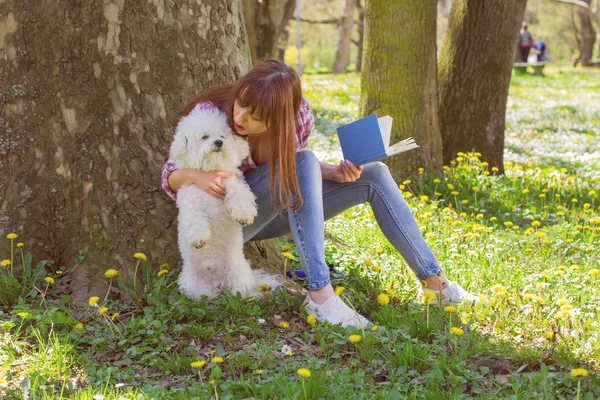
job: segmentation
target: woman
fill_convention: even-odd
[[[424,285],[423,291],[433,291],[446,304],[456,304],[464,300],[475,300],[475,297],[444,276],[434,256],[423,238],[411,212],[385,164],[377,162],[358,167],[346,160],[336,165],[320,162],[308,148],[308,140],[314,121],[309,104],[302,96],[300,79],[294,70],[279,60],[268,60],[257,66],[236,82],[208,89],[190,101],[181,111],[179,116],[187,115],[195,107],[216,107],[228,115],[229,123],[233,131],[248,141],[252,155],[241,167],[246,180],[257,199],[258,215],[253,224],[244,228],[244,240],[259,240],[281,236],[291,233],[307,276],[309,292],[303,304],[307,312],[314,314],[318,320],[357,326],[366,325],[368,321],[356,313],[334,294],[324,256],[324,221],[355,205],[369,202],[379,225],[386,237],[401,254]],[[163,188],[174,200],[179,187],[194,184],[217,198],[224,198],[226,189],[221,178],[228,176],[225,172],[206,172],[194,170],[177,170],[170,159],[165,165],[162,176]]]

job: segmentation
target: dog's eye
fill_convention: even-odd
[[[201,138],[204,140],[208,139],[209,137],[209,135],[205,135]]]

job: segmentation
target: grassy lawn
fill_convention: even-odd
[[[369,205],[356,207],[327,222],[326,229],[341,240],[326,244],[326,259],[340,274],[332,283],[353,306],[377,325],[364,331],[311,322],[300,308],[301,296],[279,292],[250,302],[225,294],[215,301],[191,302],[180,295],[175,284],[179,269],[131,257],[132,268],[138,263],[146,285],[135,288],[116,277],[106,279],[106,287],[121,300],[91,299],[90,304],[74,304],[61,291],[61,284],[77,264],[61,268],[50,261],[33,260],[14,239],[14,255],[0,255],[20,270],[24,263],[29,273],[19,278],[19,285],[9,278],[11,266],[3,267],[0,294],[0,398],[135,399],[139,398],[370,399],[424,398],[429,399],[482,398],[600,399],[600,91],[600,72],[549,68],[545,77],[513,76],[507,110],[506,175],[500,176],[475,154],[462,154],[437,177],[424,175],[398,183],[426,238],[448,276],[480,296],[481,302],[442,311],[417,295],[418,280],[379,231]],[[311,147],[323,161],[341,158],[334,128],[357,117],[359,78],[351,74],[340,77],[326,75],[304,76],[304,90],[317,119]],[[289,255],[288,268],[301,268],[293,243],[279,242]],[[21,293],[17,302],[9,307],[11,294]]]

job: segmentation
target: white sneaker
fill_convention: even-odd
[[[463,288],[455,282],[448,281],[448,285],[442,289],[441,294],[441,302],[443,306],[448,305],[457,305],[465,301],[477,301],[480,299],[478,297],[468,292]],[[431,304],[439,304],[440,300],[440,290],[434,290],[421,287],[420,290],[421,295],[426,292],[433,292],[436,296],[436,300]]]
[[[310,298],[310,294],[307,294],[307,296],[303,303],[305,310],[310,314],[314,314],[318,322],[328,322],[332,324],[342,324],[343,327],[349,326],[353,326],[357,328],[365,328],[371,323],[361,315],[357,313],[350,307],[338,296],[332,296],[322,304],[317,304]]]

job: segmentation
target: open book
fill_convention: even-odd
[[[391,146],[389,144],[391,135],[392,119],[390,116],[384,116],[378,119],[375,113],[340,127],[336,128],[342,151],[345,159],[350,160],[354,165],[358,166],[404,152],[419,147],[412,138],[405,139]]]

